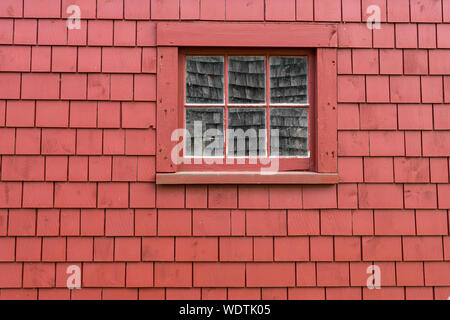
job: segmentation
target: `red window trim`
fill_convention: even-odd
[[[338,175],[335,173],[321,173],[301,171],[280,172],[275,174],[261,174],[257,172],[193,172],[185,171],[187,172],[165,173],[161,173],[157,174],[157,184],[334,184],[338,183]]]
[[[171,135],[174,130],[179,128],[179,70],[179,49],[186,47],[221,47],[225,46],[231,48],[254,47],[277,48],[315,48],[316,61],[315,112],[315,166],[311,172],[290,172],[291,183],[305,184],[316,183],[337,183],[337,109],[336,34],[337,26],[332,24],[274,23],[184,22],[173,22],[157,24],[158,65],[157,86],[157,163],[156,184],[168,183],[167,174],[172,174],[171,183],[178,183],[183,184],[200,182],[206,184],[221,183],[225,180],[229,183],[242,183],[242,177],[248,178],[245,173],[240,174],[236,173],[220,173],[220,179],[217,172],[208,176],[193,172],[188,174],[180,172],[171,159],[172,148],[177,144],[171,140]],[[270,183],[285,183],[287,174],[277,173],[271,175]],[[329,178],[325,179],[320,174],[315,178],[311,178],[316,173],[326,173]],[[253,177],[253,183],[266,180]]]
[[[203,49],[181,48],[179,51],[179,71],[180,79],[179,84],[180,112],[178,115],[178,128],[184,128],[184,112],[186,105],[184,101],[185,93],[185,85],[184,81],[185,67],[185,62],[184,58],[189,55],[237,55],[280,56],[304,56],[308,58],[308,94],[309,100],[307,105],[288,105],[284,106],[280,105],[275,105],[271,106],[269,99],[269,86],[267,74],[266,75],[266,104],[257,106],[251,105],[240,105],[235,107],[245,108],[268,108],[285,107],[306,108],[309,112],[308,143],[309,145],[310,157],[305,158],[285,157],[279,157],[278,160],[279,171],[294,171],[315,170],[315,92],[315,58],[313,50],[303,49],[253,49],[207,48]],[[248,164],[248,158],[245,164],[230,164],[212,165],[200,164],[180,164],[176,171],[255,171],[261,168],[260,162],[254,165]],[[234,107],[225,103],[225,113],[228,108]],[[266,114],[266,121],[268,126],[269,114]],[[270,139],[268,136],[267,143],[267,147],[269,148]],[[199,105],[198,108],[207,107],[207,105]],[[225,98],[227,94],[227,89],[225,86]],[[268,68],[268,61],[266,61],[266,68]],[[268,157],[262,157],[267,161]]]
[[[157,24],[157,46],[192,47],[265,47],[304,48],[337,47],[337,26],[333,24],[305,23],[246,23],[224,22],[168,22]]]

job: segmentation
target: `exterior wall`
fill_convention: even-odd
[[[210,0],[0,0],[0,298],[39,299],[323,299],[446,299],[450,296],[449,175],[450,139],[450,0],[314,0]],[[156,20],[279,21],[333,22],[338,24],[338,162],[340,182],[337,186],[230,185],[170,186],[155,185],[156,81]],[[382,29],[370,31],[365,25],[366,8],[374,3],[382,8]],[[77,264],[82,270],[82,290],[66,290],[66,267]],[[81,30],[66,29],[67,5],[79,4],[83,20]],[[366,289],[367,267],[373,263],[381,267],[381,290]]]

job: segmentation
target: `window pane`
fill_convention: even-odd
[[[253,157],[266,155],[266,110],[261,108],[229,108],[228,113],[227,151],[228,156],[234,156],[238,157],[249,156]]]
[[[304,57],[270,57],[270,97],[271,103],[290,104],[304,104],[308,103],[307,72],[307,59]]]
[[[255,56],[233,56],[229,58],[229,64],[228,68],[229,74],[229,103],[234,104],[252,104],[265,103],[265,57]]]
[[[186,108],[186,131],[187,129],[185,156],[202,156],[206,157],[215,156],[223,156],[224,141],[223,130],[223,108]]]
[[[216,56],[188,56],[186,59],[186,103],[191,104],[224,104],[224,57]]]
[[[305,108],[270,108],[270,124],[271,138],[270,143],[272,156],[309,156],[308,145],[308,110]]]

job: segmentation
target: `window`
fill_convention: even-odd
[[[268,167],[276,158],[277,162],[276,170],[311,170],[314,152],[314,137],[311,133],[314,128],[314,56],[312,51],[304,50],[191,50],[187,49],[180,52],[180,81],[182,105],[179,117],[181,121],[180,126],[186,129],[183,154],[184,159],[181,165],[183,170],[206,170],[210,171],[225,170],[256,170],[262,166]]]
[[[336,67],[337,24],[276,23],[173,22],[161,22],[156,24],[157,73],[156,184],[236,184],[272,183],[285,184],[333,184],[338,182],[337,167],[337,74]],[[290,91],[284,87],[284,78],[292,82],[306,80],[306,91],[302,93]],[[279,159],[280,167],[269,175],[262,174],[261,167],[263,160]],[[188,136],[186,144],[180,144],[175,133],[186,129],[195,136],[202,137],[201,143],[194,144],[195,140]],[[226,163],[210,165],[201,162],[207,160],[234,159],[235,163],[230,165]],[[185,158],[193,161],[189,164],[175,162],[173,155],[178,152]],[[229,134],[235,129],[242,129],[247,135],[230,138]],[[270,78],[277,73],[277,68],[283,69],[284,65],[290,70],[279,74],[282,81]],[[273,134],[275,130],[281,131],[277,145]],[[294,70],[303,70],[303,74],[297,76]],[[256,159],[260,162],[255,165],[252,161]]]

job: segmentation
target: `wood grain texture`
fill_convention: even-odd
[[[286,23],[236,23],[204,22],[183,22],[179,23],[175,22],[163,23],[157,24],[157,46],[164,46],[197,47],[199,46],[226,47],[288,47],[292,48],[309,47],[337,47],[337,27],[333,24],[316,24],[300,23],[296,24]]]
[[[317,82],[316,101],[317,105],[316,110],[316,124],[317,132],[316,137],[317,149],[317,172],[337,172],[337,83],[336,60],[336,49],[326,48],[319,48],[317,51],[317,69],[316,76]]]
[[[178,71],[178,48],[159,47],[158,50],[158,59],[157,96],[157,121],[158,125],[157,134],[157,145],[156,160],[157,172],[176,172],[176,165],[171,161],[171,152],[175,142],[171,141],[171,137],[173,130],[177,128],[178,120],[178,83],[177,79]]]
[[[337,174],[323,174],[308,172],[280,172],[273,174],[262,174],[258,172],[176,172],[178,173],[158,174],[156,176],[156,183],[159,184],[338,184],[338,178]]]

